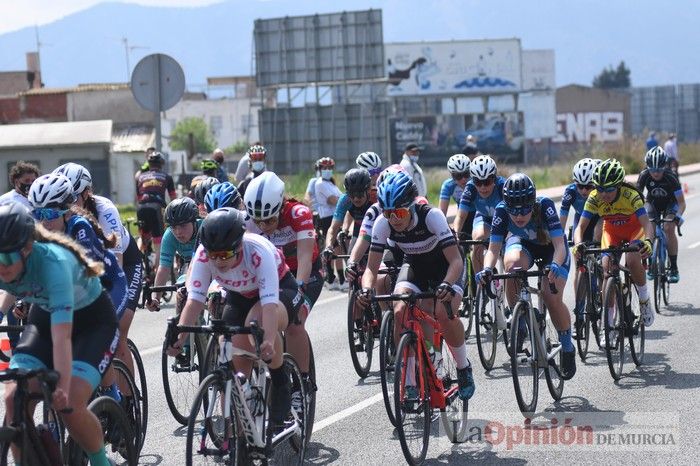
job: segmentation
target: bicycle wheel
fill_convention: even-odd
[[[380,378],[384,404],[387,414],[392,425],[397,426],[396,418],[394,410],[394,382],[396,351],[396,347],[394,343],[394,317],[393,310],[384,311],[380,333],[379,351],[380,365]]]
[[[299,427],[296,433],[287,440],[276,445],[273,445],[274,450],[270,459],[271,464],[290,465],[303,465],[308,440],[305,435],[310,430],[306,423],[308,416],[308,398],[306,395],[306,389],[299,366],[290,354],[284,353],[283,363],[290,386],[293,387],[293,391],[301,390],[301,395],[302,405],[296,407],[291,409],[284,423],[284,429],[294,426],[295,424]]]
[[[579,356],[582,361],[586,360],[589,346],[591,325],[590,318],[591,301],[590,296],[590,278],[588,272],[584,272],[579,276],[579,280],[575,295],[575,314],[577,319],[581,319],[583,325],[576,331],[582,333],[577,338],[576,342]]]
[[[465,340],[467,340],[471,334],[472,327],[474,322],[474,300],[475,294],[473,286],[473,272],[471,260],[469,254],[467,254],[464,261],[465,265],[464,269],[465,273],[463,283],[465,283],[464,293],[459,310],[459,316],[464,326]]]
[[[624,338],[622,320],[624,309],[623,297],[619,286],[614,277],[611,277],[606,280],[603,297],[603,304],[604,310],[603,314],[604,326],[604,340],[606,356],[610,373],[614,380],[619,380],[621,376],[624,362]]]
[[[220,337],[216,335],[210,335],[207,344],[206,349],[204,353],[205,355],[201,372],[202,377],[205,377],[214,371],[218,367],[219,363],[218,359],[220,352]]]
[[[418,352],[419,348],[416,336],[412,333],[406,333],[402,337],[397,348],[396,358],[394,388],[394,400],[397,425],[397,431],[403,454],[408,464],[413,465],[420,464],[425,458],[428,448],[431,420],[431,413],[429,395],[424,389],[422,394],[419,385],[421,375],[419,371],[423,371],[422,378],[426,381],[425,367],[419,364]],[[413,386],[412,393],[407,393],[407,387]]]
[[[118,387],[127,387],[133,396],[129,397],[123,393],[120,405],[126,414],[128,419],[131,424],[132,430],[136,440],[136,446],[137,454],[139,454],[143,446],[144,433],[142,430],[143,423],[141,411],[141,406],[138,400],[140,396],[138,389],[130,372],[126,365],[120,359],[115,359],[111,362],[115,372]]]
[[[632,359],[636,366],[643,365],[645,350],[645,328],[640,309],[639,302],[639,298],[635,287],[634,289],[628,287],[630,295],[625,301],[629,303],[627,311],[628,319],[626,327],[629,338],[630,352]]]
[[[490,371],[493,367],[495,359],[498,337],[498,329],[496,320],[497,304],[495,300],[490,300],[482,287],[478,285],[475,302],[475,326],[476,340],[479,357],[482,365],[486,371]]]
[[[232,406],[231,412],[224,412],[225,392],[225,382],[219,372],[207,375],[200,385],[193,402],[187,425],[186,446],[186,465],[192,465],[219,464],[223,463],[232,464],[243,464],[239,459],[237,444],[235,440],[238,436],[238,422],[236,422],[235,411]]]
[[[660,315],[662,303],[662,289],[663,287],[662,278],[664,274],[662,254],[662,245],[661,240],[658,236],[654,242],[654,253],[650,259],[648,266],[648,270],[650,270],[653,275],[654,304],[656,313]]]
[[[458,383],[456,362],[446,342],[442,340],[442,367],[436,368],[437,375],[441,378],[443,385],[446,407],[442,409],[440,413],[442,424],[448,437],[452,443],[462,443],[466,441],[468,432],[468,411],[469,407],[468,400],[462,400],[458,395],[458,391],[459,387]]]
[[[356,292],[352,291],[348,300],[347,317],[348,341],[352,362],[355,370],[359,377],[364,379],[368,376],[372,361],[374,345],[374,339],[373,320],[363,308],[360,319],[355,319],[354,314],[356,303]]]
[[[520,410],[524,414],[534,413],[536,409],[538,398],[539,370],[536,351],[534,330],[530,327],[529,316],[530,308],[522,302],[518,302],[515,307],[511,324],[511,369],[516,399]]]
[[[661,285],[662,291],[662,296],[664,305],[668,306],[670,298],[670,283],[668,279],[668,272],[670,269],[670,259],[667,258],[664,273],[662,277],[662,281]]]
[[[117,402],[108,396],[100,396],[92,401],[87,407],[99,420],[105,443],[104,448],[108,457],[117,464],[121,464],[123,458],[129,466],[137,464],[138,456],[135,439],[127,416]],[[87,466],[89,462],[88,456],[75,440],[69,437],[67,447],[68,463],[72,466]]]
[[[136,370],[133,376],[134,381],[138,390],[138,401],[140,405],[141,413],[141,433],[142,437],[141,442],[141,446],[145,441],[145,437],[147,432],[148,418],[148,396],[147,383],[143,361],[137,347],[134,342],[127,338],[127,345],[132,355],[134,366]]]
[[[561,348],[555,357],[549,361],[549,365],[544,368],[546,381],[550,394],[555,401],[559,401],[562,397],[564,386],[564,380],[559,374],[563,357]],[[542,336],[544,340],[544,347],[548,354],[555,348],[560,347],[558,332],[553,323],[549,317],[549,312],[545,309],[545,318],[544,322],[545,326]]]
[[[163,342],[161,365],[164,393],[169,408],[174,418],[182,425],[187,425],[189,414],[191,410],[191,404],[200,382],[200,370],[203,358],[203,349],[200,339],[190,333],[189,346],[185,347],[184,353],[172,358],[166,354],[167,342]]]

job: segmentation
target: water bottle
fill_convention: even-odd
[[[435,370],[437,377],[441,379],[445,376],[445,372],[442,355],[441,351],[436,351],[434,347],[430,342],[426,341],[426,346],[428,346],[429,352],[429,356],[432,364]]]
[[[251,416],[255,416],[255,397],[252,390],[249,382],[246,376],[243,373],[239,372],[236,375],[240,383],[243,395],[246,403],[251,414]]]

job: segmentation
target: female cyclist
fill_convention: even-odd
[[[242,199],[240,194],[236,187],[231,182],[223,182],[212,187],[206,194],[204,198],[204,203],[207,213],[209,213],[217,209],[225,207],[232,207],[240,210],[244,210],[242,203]]]
[[[382,208],[382,215],[373,226],[372,239],[367,266],[362,277],[362,291],[357,299],[365,306],[369,305],[377,279],[377,274],[387,242],[392,241],[406,256],[394,289],[394,293],[413,293],[435,289],[437,300],[450,303],[453,309],[458,309],[463,292],[461,280],[463,269],[463,261],[455,239],[442,212],[426,204],[416,204],[417,189],[411,178],[402,171],[388,176],[379,186],[378,201]],[[446,341],[456,361],[460,398],[468,399],[473,395],[475,387],[470,363],[468,359],[463,325],[460,319],[448,319],[447,312],[444,306],[439,306],[435,310],[433,300],[421,300],[420,307],[427,311],[434,311],[444,333]],[[403,315],[407,307],[406,302],[400,301],[394,305],[395,321],[395,345],[402,334]],[[415,381],[407,381],[407,389],[415,393]]]
[[[487,284],[499,257],[505,240],[504,266],[506,271],[511,271],[515,268],[527,270],[533,266],[535,259],[540,259],[551,267],[547,280],[555,284],[558,291],[555,295],[547,285],[541,290],[543,298],[559,336],[562,347],[562,377],[566,380],[572,378],[576,371],[575,352],[571,337],[571,325],[569,312],[563,301],[563,291],[567,280],[570,263],[570,257],[564,234],[552,200],[545,197],[537,197],[534,183],[527,175],[516,173],[507,179],[503,188],[503,201],[498,204],[493,217],[489,248],[484,259],[484,269],[476,275],[477,281]],[[515,304],[517,297],[517,288],[508,282],[506,290],[507,300],[511,310]]]
[[[193,198],[199,210],[200,215],[201,219],[205,217],[207,213],[206,208],[204,204],[204,200],[207,193],[212,187],[221,183],[218,179],[214,177],[208,177],[195,186]]]
[[[29,369],[49,368],[59,372],[60,378],[53,396],[53,408],[60,412],[68,407],[71,411],[60,414],[70,434],[88,454],[92,465],[106,466],[110,464],[105,454],[103,434],[99,419],[87,409],[87,404],[112,359],[118,337],[116,314],[112,303],[97,277],[103,273],[103,265],[90,259],[83,248],[63,234],[50,232],[35,222],[25,208],[17,204],[0,206],[0,288],[31,304],[27,326],[11,359],[10,367]],[[15,383],[11,382],[5,385],[5,422],[9,425],[13,420]],[[32,392],[38,392],[38,384],[32,383]],[[19,458],[19,453],[13,445],[14,458]]]
[[[290,387],[282,365],[283,347],[280,334],[297,318],[297,314],[304,305],[304,300],[291,273],[279,251],[271,242],[259,235],[246,233],[245,213],[233,208],[223,208],[211,212],[203,222],[201,229],[201,243],[196,252],[187,286],[187,300],[179,320],[180,325],[194,325],[203,310],[211,281],[215,280],[227,290],[222,318],[229,325],[249,325],[252,320],[259,322],[264,332],[264,340],[260,347],[262,359],[272,361],[269,365],[272,382],[270,417],[275,422],[283,421],[291,406]],[[240,334],[232,339],[233,346],[249,351],[254,351],[250,339]],[[179,340],[167,351],[172,356],[179,354],[188,334],[180,334]],[[233,360],[236,367],[247,372],[250,368],[250,363],[238,358]],[[248,192],[253,188],[252,182]]]
[[[448,159],[447,168],[451,176],[443,182],[440,192],[439,201],[439,208],[446,216],[451,197],[459,205],[462,194],[470,176],[470,158],[463,154],[455,154]]]

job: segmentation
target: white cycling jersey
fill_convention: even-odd
[[[243,240],[243,257],[238,265],[227,271],[221,271],[215,266],[215,262],[209,260],[206,251],[201,244],[196,251],[187,282],[188,296],[197,301],[204,303],[212,280],[216,280],[221,287],[248,298],[259,297],[262,305],[279,302],[279,282],[289,270],[280,251],[268,240],[262,236],[250,233],[244,233]]]
[[[111,200],[102,196],[95,195],[94,198],[97,211],[97,219],[106,236],[113,232],[116,235],[118,240],[116,246],[110,250],[114,253],[123,254],[129,246],[130,238],[129,233],[122,223],[117,209]]]

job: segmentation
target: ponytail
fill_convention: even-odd
[[[114,248],[117,244],[117,237],[113,232],[108,235],[105,235],[103,230],[96,219],[94,215],[87,210],[76,205],[72,205],[69,211],[84,218],[88,221],[100,240],[104,243],[105,248],[110,249]]]
[[[89,212],[96,218],[100,217],[99,216],[97,209],[97,207],[94,196],[90,193],[84,201],[83,208]]]
[[[72,252],[78,260],[85,268],[86,276],[93,277],[101,276],[104,272],[104,264],[98,261],[94,261],[89,258],[85,250],[76,242],[64,234],[50,231],[37,222],[35,228],[33,237],[35,241],[47,243],[54,243]]]

